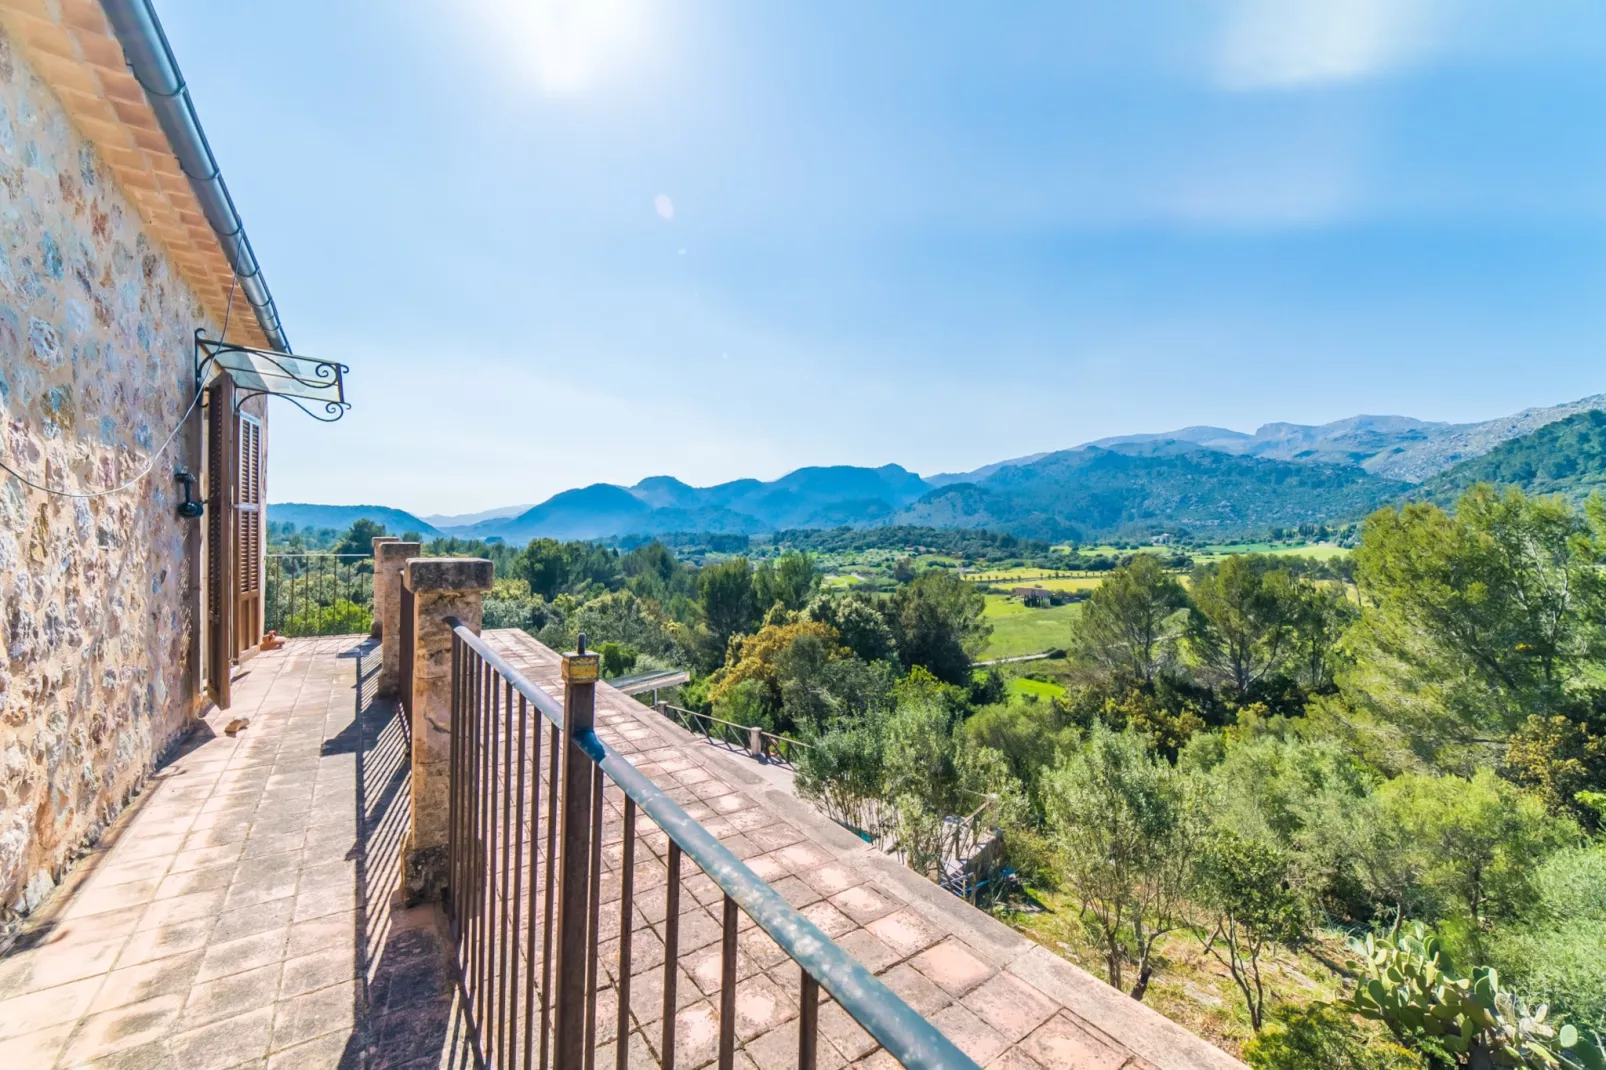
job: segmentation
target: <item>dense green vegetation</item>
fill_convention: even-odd
[[[1606,1024],[1606,940],[1602,806],[1606,804],[1606,683],[1600,672],[1606,624],[1606,510],[1477,487],[1450,514],[1428,503],[1383,509],[1368,518],[1353,556],[1353,586],[1279,555],[1212,555],[1181,576],[1153,554],[1130,555],[1080,606],[1068,635],[1068,691],[1010,689],[990,674],[958,687],[916,669],[859,709],[839,699],[801,770],[798,786],[840,820],[892,841],[910,864],[936,876],[944,859],[939,817],[968,813],[976,796],[991,796],[1007,859],[1028,889],[997,908],[1028,932],[1048,928],[1042,905],[1071,914],[1070,930],[1056,922],[1051,947],[1082,948],[1111,983],[1142,999],[1184,962],[1229,981],[1243,1028],[1217,1021],[1215,1035],[1260,1066],[1599,1066],[1598,1038]],[[1290,980],[1289,962],[1328,977],[1324,999]],[[1343,934],[1363,941],[1344,966]]]
[[[1606,1015],[1606,747],[1606,508],[1476,487],[1449,512],[1423,501],[1375,511],[1360,528],[1353,553],[1328,559],[1230,548],[1055,548],[996,537],[948,543],[840,531],[675,552],[656,540],[625,548],[538,539],[525,547],[436,539],[425,552],[489,556],[499,577],[485,607],[486,626],[524,627],[552,647],[569,648],[581,630],[606,654],[610,674],[662,664],[693,669],[682,703],[803,740],[798,792],[934,879],[948,880],[990,828],[1001,830],[1005,864],[1020,880],[987,885],[999,916],[1269,1070],[1320,1067],[1596,1066]],[[1097,560],[1099,581],[1080,603],[1043,610],[1004,602],[968,577]],[[1050,681],[974,669],[974,661],[1013,619],[1046,622],[1065,650]],[[1186,995],[1218,981],[1232,998],[1214,1009]],[[866,582],[828,585],[851,561]]]
[[[1049,541],[1145,537],[1161,533],[1201,540],[1323,522],[1364,513],[1406,491],[1408,485],[1375,477],[1356,466],[1279,461],[1230,455],[1172,441],[1102,449],[1092,448],[1054,453],[1024,465],[1006,467],[977,483],[954,484],[929,493],[897,514],[900,522],[960,527],[982,527]]]
[[[1531,494],[1561,494],[1577,502],[1606,486],[1606,412],[1593,410],[1579,413],[1502,444],[1482,456],[1466,460],[1428,479],[1414,495],[1446,506],[1468,488],[1478,483],[1516,485]]]

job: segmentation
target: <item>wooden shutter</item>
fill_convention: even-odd
[[[206,500],[207,616],[206,673],[208,694],[221,710],[230,706],[230,680],[233,657],[234,556],[233,519],[235,465],[234,429],[234,382],[225,372],[208,387]]]
[[[242,412],[236,419],[235,480],[236,497],[234,523],[236,591],[234,633],[234,654],[238,656],[258,646],[261,640],[262,578],[262,422],[257,418]]]

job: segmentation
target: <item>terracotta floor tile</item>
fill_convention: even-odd
[[[74,1020],[0,1041],[0,1065],[17,1070],[52,1066],[78,1023]]]
[[[197,950],[115,970],[109,974],[90,1008],[92,1013],[163,996],[187,994],[202,958],[202,952]]]
[[[357,968],[351,951],[342,949],[331,949],[285,960],[280,990],[281,998],[287,998],[353,979]]]
[[[1008,1041],[995,1029],[960,1004],[953,1004],[932,1015],[929,1021],[976,1063],[983,1065],[1003,1052],[1008,1045]]]
[[[902,956],[909,956],[937,942],[943,934],[933,925],[913,910],[904,909],[870,922],[865,927],[880,940]]]
[[[977,986],[995,971],[960,940],[950,938],[912,958],[909,964],[951,995],[957,997]]]
[[[193,950],[205,944],[214,921],[210,916],[135,932],[124,948],[117,965],[123,967]]]
[[[204,959],[195,977],[197,983],[245,972],[281,961],[285,956],[288,937],[288,927],[281,927],[234,940],[219,942],[214,938],[206,950]]]
[[[965,1006],[998,1031],[1010,1042],[1019,1041],[1053,1016],[1060,1007],[1034,987],[1006,972],[1001,972],[964,996],[961,1001]]]
[[[0,961],[0,1000],[107,973],[115,963],[124,942],[121,937],[94,943],[75,944],[68,946],[46,946],[15,954]]]
[[[227,1070],[265,1057],[271,1042],[274,1010],[272,1006],[263,1007],[170,1037],[168,1044],[175,1070]]]
[[[182,1028],[195,1028],[219,1019],[237,1016],[272,1004],[277,997],[281,966],[277,961],[255,969],[194,983],[184,1004]]]
[[[1040,1027],[1019,1045],[1022,1052],[1045,1067],[1075,1067],[1079,1070],[1117,1070],[1126,1060],[1126,1053],[1110,1046],[1086,1031],[1066,1014],[1062,1012]]]
[[[84,1018],[68,1043],[61,1057],[62,1063],[70,1066],[95,1060],[124,1049],[130,1049],[162,1040],[168,1033],[182,1006],[182,996],[166,995],[97,1013]]]
[[[85,1013],[103,982],[103,978],[97,976],[55,987],[14,997],[0,1002],[0,1039],[16,1036],[77,1019]]]
[[[280,1002],[276,1008],[272,1046],[275,1051],[333,1032],[350,1033],[356,1021],[355,1003],[358,989],[355,981],[325,988]]]

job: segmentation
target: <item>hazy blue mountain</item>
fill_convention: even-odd
[[[1475,483],[1486,482],[1504,486],[1516,486],[1531,494],[1561,494],[1576,501],[1606,490],[1606,411],[1587,411],[1544,426],[1525,435],[1506,441],[1481,457],[1463,461],[1423,482],[1416,496],[1448,505]]]
[[[301,503],[281,503],[268,505],[266,516],[270,523],[292,522],[298,529],[304,527],[346,529],[359,519],[366,518],[382,524],[390,535],[399,535],[413,530],[433,539],[441,533],[438,529],[413,514],[390,507],[371,505],[325,505]]]
[[[1360,415],[1321,425],[1306,425],[1282,422],[1265,424],[1252,435],[1214,427],[1192,427],[1164,433],[1119,436],[1098,440],[1088,445],[1104,447],[1158,440],[1182,440],[1225,453],[1292,461],[1358,465],[1378,476],[1418,483],[1461,461],[1487,453],[1501,443],[1579,412],[1606,409],[1605,393],[1555,406],[1537,407],[1494,420],[1462,424],[1423,421],[1411,417],[1387,415]]]
[[[1539,446],[1493,455],[1487,469],[1464,465],[1506,443],[1583,413],[1606,410],[1605,394],[1479,423],[1447,424],[1389,415],[1361,415],[1321,425],[1270,422],[1251,434],[1212,426],[1112,437],[1081,447],[996,462],[969,472],[922,477],[897,465],[806,467],[769,482],[749,478],[698,488],[668,475],[652,476],[631,487],[600,484],[563,492],[531,508],[507,507],[462,517],[430,517],[436,524],[384,507],[271,506],[269,517],[343,528],[358,516],[370,516],[390,528],[522,542],[534,537],[588,538],[694,530],[754,535],[783,528],[862,527],[894,523],[950,527],[984,527],[1044,538],[1187,530],[1208,535],[1245,534],[1271,527],[1350,518],[1458,464],[1432,492],[1441,495],[1476,470],[1521,483],[1520,465],[1533,465],[1535,474],[1524,486],[1582,487],[1594,476],[1582,429],[1595,426],[1584,420],[1539,441],[1546,449],[1576,451],[1579,468],[1570,475],[1531,456]]]
[[[1108,448],[1090,447],[1053,453],[1026,464],[1005,466],[980,481],[939,487],[895,515],[893,523],[942,527],[975,527],[1049,540],[1151,535],[1166,532],[1215,537],[1359,515],[1409,490],[1408,484],[1376,477],[1356,466],[1272,460],[1228,454],[1175,439],[1152,439]]]
[[[692,530],[752,534],[788,527],[862,526],[882,521],[931,488],[920,477],[894,464],[876,468],[841,466],[801,468],[769,483],[747,478],[700,489],[668,476],[650,477],[630,488],[601,484],[562,493],[513,517],[490,518],[474,524],[445,528],[448,534],[472,538],[500,537],[514,543],[537,537],[568,539]]]
[[[526,503],[516,505],[504,506],[474,513],[450,515],[446,514],[425,514],[422,519],[439,528],[470,525],[486,520],[517,516],[531,508],[534,503]]]

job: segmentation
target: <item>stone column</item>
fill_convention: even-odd
[[[381,536],[372,538],[375,579],[373,590],[372,620],[370,638],[380,639],[384,614],[382,601],[384,592],[378,581],[379,547],[381,543],[401,541],[396,537],[390,536]]]
[[[400,638],[401,585],[404,567],[408,559],[418,557],[421,547],[419,543],[396,540],[384,542],[376,542],[374,599],[382,646],[382,657],[377,692],[382,697],[396,697],[400,676]]]
[[[447,618],[454,618],[477,635],[481,629],[483,596],[492,587],[493,566],[489,560],[472,558],[413,558],[407,561],[404,580],[414,599],[414,650],[412,693],[408,704],[412,741],[411,770],[411,817],[406,854],[405,891],[408,903],[438,900],[445,885],[447,858],[451,737],[452,631]]]

